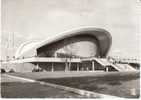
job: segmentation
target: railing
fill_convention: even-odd
[[[140,60],[136,58],[130,58],[116,57],[110,57],[110,56],[106,58],[109,60],[110,62],[110,60],[116,63],[116,62],[119,63],[140,63]]]

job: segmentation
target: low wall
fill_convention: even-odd
[[[3,66],[1,67],[7,71],[5,72],[9,72],[12,68],[15,72],[32,72],[32,70],[37,66],[35,64],[29,63],[4,63],[0,66]]]

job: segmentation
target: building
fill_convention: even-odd
[[[112,42],[112,38],[109,32],[103,29],[99,28],[94,28],[90,27],[92,28],[83,28],[70,31],[59,34],[53,37],[47,39],[40,42],[27,42],[21,45],[18,49],[15,55],[16,60],[11,61],[10,67],[15,71],[20,72],[30,72],[35,70],[36,69],[40,69],[44,71],[95,71],[123,71],[125,68],[121,68],[121,64],[117,66],[109,62],[106,58],[107,55],[110,49]],[[126,68],[131,70],[131,65]]]

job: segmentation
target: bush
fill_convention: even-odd
[[[1,68],[1,73],[5,73],[6,72],[5,69]]]
[[[14,69],[10,69],[9,73],[14,73],[15,72]]]
[[[42,72],[44,70],[40,68],[38,69],[34,68],[32,71],[33,72]]]

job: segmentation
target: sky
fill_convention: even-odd
[[[67,31],[75,28],[86,27],[93,26],[91,27],[101,28],[105,29],[111,33],[112,37],[112,46],[109,52],[109,55],[126,56],[133,56],[139,57],[139,51],[140,53],[139,46],[140,29],[139,22],[139,5],[140,1],[138,0],[1,0],[2,8],[1,18],[2,22],[2,43],[1,55],[3,59],[6,55],[10,55],[12,56],[13,54],[20,45],[22,43],[26,41],[37,40],[43,40],[47,38],[65,31]],[[7,45],[7,41],[12,41],[12,38],[9,39],[9,36],[14,36],[14,47],[13,51],[11,46],[13,42],[8,43]]]

